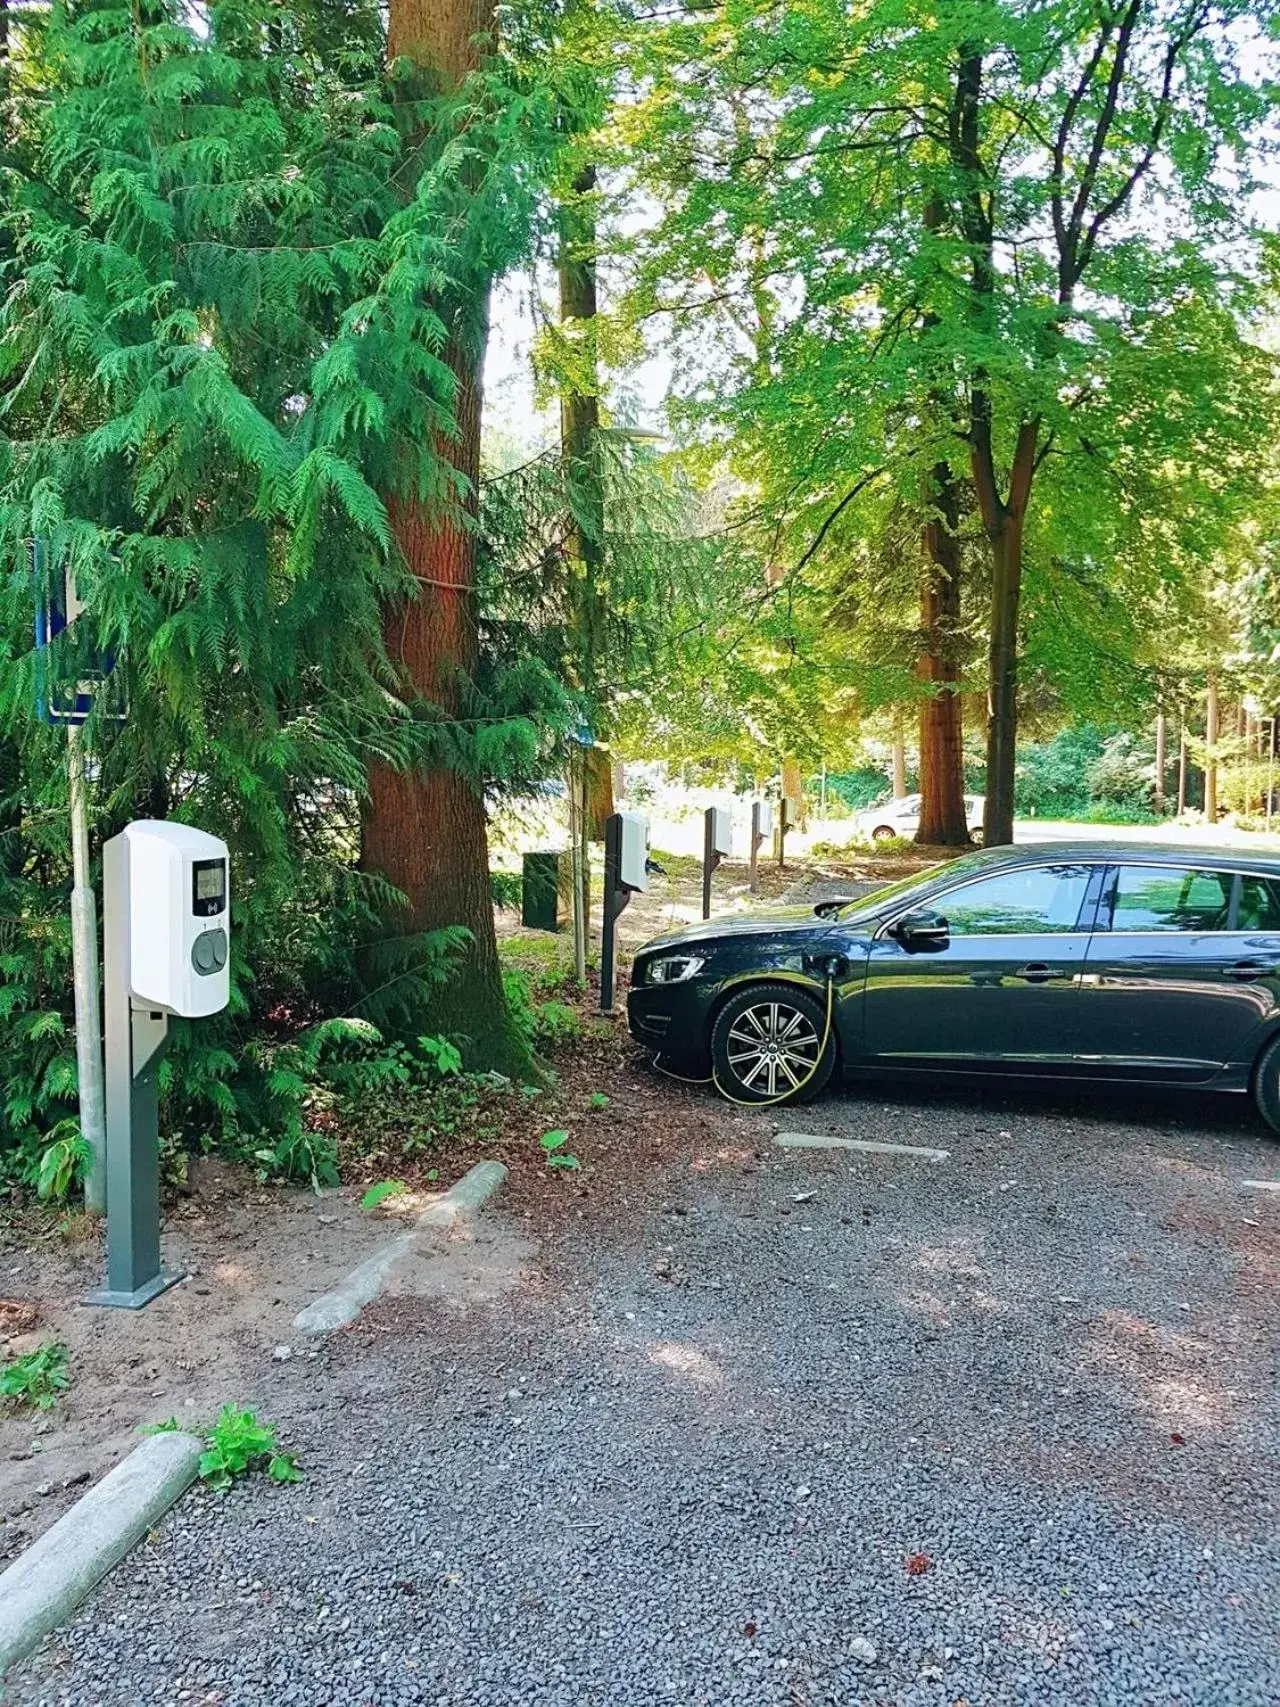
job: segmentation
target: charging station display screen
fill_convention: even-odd
[[[226,862],[220,859],[193,862],[193,913],[199,917],[212,917],[224,911],[226,902]]]

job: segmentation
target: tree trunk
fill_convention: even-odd
[[[1177,813],[1179,817],[1186,811],[1187,803],[1188,759],[1188,743],[1185,708],[1180,715],[1179,724],[1179,750],[1178,775]]]
[[[597,312],[595,189],[597,181],[595,168],[587,165],[572,181],[571,198],[560,204],[558,265],[561,329],[571,378],[561,388],[561,452],[570,509],[571,646],[567,673],[584,697],[592,738],[605,737],[600,677],[605,625],[603,559],[604,496],[600,455],[595,316]],[[607,755],[592,747],[578,749],[571,763],[571,789],[576,769],[582,815],[574,845],[575,956],[589,934],[590,896],[589,842],[603,838],[603,824],[613,809]]]
[[[1216,746],[1218,739],[1218,696],[1216,679],[1211,677],[1208,682],[1206,698],[1206,747],[1204,813],[1207,824],[1214,825],[1217,820],[1217,789],[1218,771],[1216,753]]]
[[[1165,805],[1166,739],[1166,717],[1163,707],[1157,711],[1155,742],[1154,801],[1156,813],[1163,816]]]
[[[527,1072],[528,1052],[512,1026],[503,991],[489,882],[486,816],[481,790],[449,767],[405,773],[380,764],[371,769],[362,829],[362,865],[385,876],[406,897],[407,907],[387,923],[390,932],[409,935],[462,924],[472,940],[457,970],[414,1017],[414,1023],[459,1037],[469,1065]],[[418,586],[417,597],[386,611],[384,641],[407,696],[431,703],[446,719],[458,715],[465,680],[474,673],[478,657],[474,519],[479,477],[483,367],[488,335],[489,279],[469,279],[439,305],[450,334],[443,355],[455,378],[456,437],[440,438],[435,449],[462,477],[467,515],[458,515],[408,489],[387,494],[388,514],[398,547]],[[454,91],[476,66],[494,38],[494,0],[391,0],[388,23],[388,56],[405,56],[419,68],[427,91]]]
[[[957,534],[960,496],[947,463],[936,464],[932,474],[932,512],[922,533],[927,567],[921,594],[922,647],[917,673],[931,690],[921,705],[919,734],[921,814],[916,841],[924,845],[967,846],[969,835],[964,800],[962,706],[958,688],[960,674],[956,650],[961,594],[961,546]]]
[[[1014,793],[1017,726],[1017,644],[1022,562],[1022,529],[1020,519],[1010,516],[993,539],[993,577],[989,665],[989,709],[984,839],[988,846],[1009,844],[1013,842]]]
[[[907,792],[906,785],[905,743],[902,725],[902,715],[900,710],[895,713],[895,722],[891,750],[892,776],[892,794],[895,801],[904,798]]]

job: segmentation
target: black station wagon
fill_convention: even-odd
[[[837,1068],[857,1075],[918,1070],[1154,1083],[1251,1093],[1269,1126],[1280,1132],[1280,860],[1229,850],[1117,841],[979,850],[854,900],[716,919],[654,939],[636,956],[627,1006],[631,1033],[679,1072],[711,1076],[723,1094],[747,1104],[803,1100],[820,1092]]]

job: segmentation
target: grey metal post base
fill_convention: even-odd
[[[132,1291],[119,1291],[106,1287],[97,1289],[85,1296],[83,1301],[86,1306],[112,1307],[136,1310],[142,1308],[160,1294],[186,1279],[185,1273],[167,1274],[161,1273],[142,1286]]]

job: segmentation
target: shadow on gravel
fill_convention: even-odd
[[[997,1078],[951,1079],[941,1075],[928,1081],[907,1075],[851,1082],[812,1106],[816,1113],[829,1104],[850,1106],[865,1102],[881,1106],[899,1104],[906,1111],[1006,1112],[1031,1117],[1070,1117],[1100,1125],[1132,1128],[1148,1137],[1153,1129],[1174,1128],[1245,1136],[1262,1140],[1272,1137],[1248,1096],[1195,1090],[1127,1085],[1089,1087],[1024,1079],[1013,1082]],[[1276,1156],[1280,1165],[1280,1138],[1276,1139]]]

